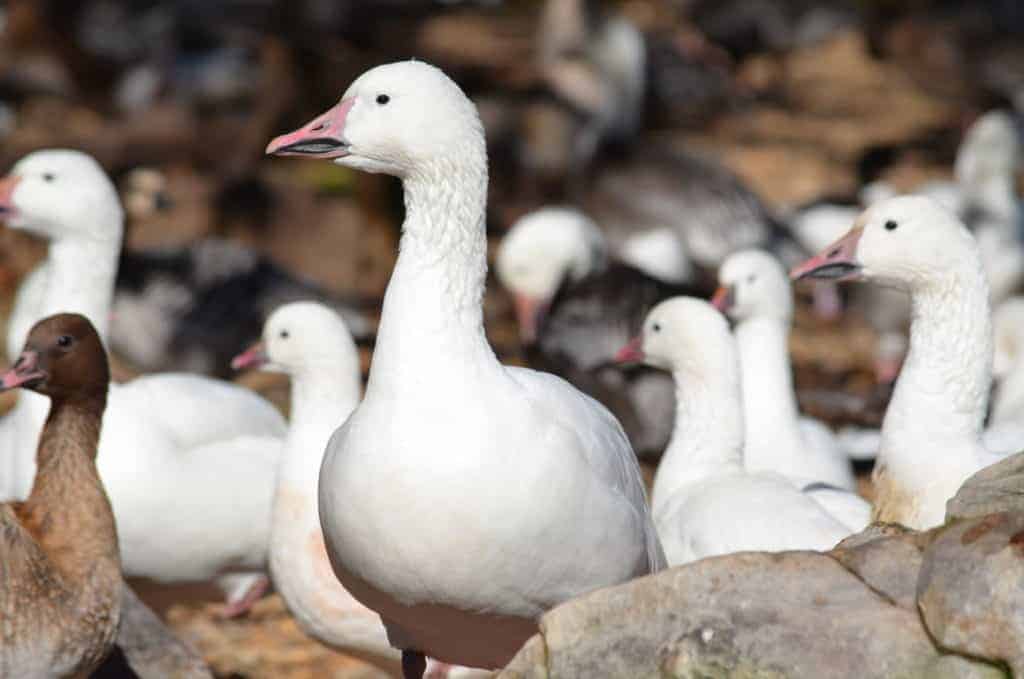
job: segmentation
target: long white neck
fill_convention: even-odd
[[[366,396],[386,392],[392,397],[435,392],[439,383],[456,389],[460,381],[455,376],[468,376],[476,369],[498,364],[484,333],[482,303],[486,272],[485,212],[487,185],[487,160],[482,138],[469,140],[463,153],[448,162],[437,160],[428,168],[404,179],[406,214],[397,262],[386,292]]]
[[[956,268],[940,279],[921,284],[911,291],[912,311],[909,350],[884,419],[882,431],[882,452],[887,458],[894,453],[910,465],[934,465],[943,453],[962,456],[965,449],[978,448],[989,397],[993,344],[987,280],[975,251],[957,261]]]
[[[52,241],[49,248],[47,264],[48,271],[44,296],[35,321],[60,312],[75,312],[86,316],[94,326],[101,338],[106,344],[121,242],[121,233],[118,227],[116,234],[105,237],[63,237]]]
[[[673,433],[655,476],[652,494],[652,507],[656,515],[662,505],[667,502],[676,490],[688,484],[726,472],[740,471],[743,465],[743,419],[741,407],[741,390],[736,362],[727,360],[718,371],[709,371],[710,377],[699,377],[681,370],[675,372],[677,410]]]
[[[981,210],[987,215],[997,219],[1009,228],[1015,228],[1019,205],[1019,201],[1016,190],[1016,177],[1015,173],[1004,174],[1000,173],[988,176],[982,181],[970,187],[966,193],[969,204]]]
[[[305,490],[310,497],[310,506],[315,512],[317,504],[317,481],[324,452],[330,436],[345,420],[358,403],[360,396],[360,378],[358,367],[332,363],[308,367],[292,377],[290,423],[283,455],[279,464],[278,485],[287,485],[296,490]]]
[[[736,326],[735,335],[739,350],[742,379],[743,407],[746,434],[745,463],[751,469],[769,466],[771,457],[781,451],[797,451],[803,447],[798,424],[799,413],[794,392],[788,348],[789,322],[781,318],[755,317],[743,321]]]

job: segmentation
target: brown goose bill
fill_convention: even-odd
[[[356,100],[352,98],[342,100],[335,106],[297,130],[277,137],[268,144],[265,152],[269,155],[295,155],[323,159],[340,158],[349,154],[349,144],[343,135],[347,117]]]
[[[795,281],[807,278],[814,278],[832,280],[840,282],[858,280],[862,278],[863,274],[862,267],[855,257],[858,243],[863,231],[862,227],[856,227],[819,254],[809,259],[792,269],[790,273],[790,278]]]
[[[32,351],[24,351],[14,365],[0,377],[0,392],[15,388],[32,386],[46,378],[46,373],[38,367],[39,353]]]

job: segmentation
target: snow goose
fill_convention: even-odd
[[[655,476],[652,498],[653,517],[671,566],[715,555],[751,550],[829,549],[852,532],[786,477],[768,471],[745,471],[743,461],[744,431],[738,354],[726,319],[708,303],[694,298],[680,297],[664,301],[649,312],[640,336],[620,351],[620,361],[641,360],[672,373],[677,386],[676,401],[678,405],[673,435]]]
[[[256,394],[228,383],[182,374],[144,376],[125,384],[111,384],[97,464],[117,517],[124,572],[165,582],[209,580],[218,575],[229,600],[228,614],[242,611],[268,582],[260,572],[265,566],[274,475],[286,427],[280,413]],[[115,188],[93,158],[76,151],[48,150],[28,154],[0,183],[0,209],[9,226],[34,233],[50,240],[40,291],[19,297],[8,331],[8,348],[23,340],[18,337],[34,320],[62,310],[80,313],[90,319],[102,340],[106,338],[122,231],[122,212]],[[46,413],[45,398],[22,393],[13,411],[0,422],[0,442],[17,453],[3,456],[8,466],[2,478],[4,497],[24,498],[35,474],[34,448]]]
[[[846,489],[855,489],[855,481],[848,461],[840,450],[830,429],[818,420],[800,417],[794,391],[788,345],[793,313],[792,291],[785,269],[775,257],[765,251],[748,250],[735,253],[726,260],[719,271],[719,288],[711,302],[734,321],[742,375],[745,434],[744,462],[747,469],[775,471],[786,476],[820,481]]]
[[[922,530],[943,523],[946,503],[968,476],[999,458],[982,445],[982,428],[987,408],[991,379],[993,344],[987,280],[976,241],[956,216],[929,198],[917,196],[902,196],[878,202],[862,214],[847,235],[791,272],[792,278],[816,277],[842,281],[863,279],[908,290],[913,308],[908,354],[884,418],[874,476],[877,494],[873,518]]]
[[[77,314],[60,314],[35,324],[15,365],[0,378],[0,390],[22,387],[50,397],[51,405],[36,454],[40,471],[25,502],[0,505],[0,551],[3,561],[3,576],[0,582],[0,606],[4,619],[4,642],[0,646],[0,675],[7,677],[88,676],[110,651],[117,633],[120,616],[122,583],[114,515],[94,464],[109,380],[109,371],[103,346],[87,319]]]
[[[616,349],[637,332],[645,314],[657,301],[693,290],[653,278],[633,268],[610,260],[606,242],[597,225],[576,209],[547,207],[525,215],[512,226],[498,248],[496,263],[497,278],[512,295],[527,357],[533,367],[556,373],[607,406],[622,423],[638,455],[658,455],[663,450],[671,430],[673,387],[670,379],[659,371],[643,368],[625,372],[612,365]]]
[[[502,667],[537,628],[538,615],[568,598],[663,568],[664,558],[647,507],[638,465],[621,426],[607,410],[553,375],[500,365],[483,332],[482,305],[486,268],[485,212],[487,189],[487,161],[481,125],[474,105],[442,71],[423,62],[409,61],[377,67],[358,77],[335,107],[298,130],[272,140],[267,153],[333,159],[345,167],[394,175],[403,180],[406,210],[399,256],[386,295],[365,398],[329,441],[319,480],[320,515],[331,563],[340,581],[360,602],[381,614],[391,643],[402,650],[405,676],[422,676],[425,653],[446,662],[489,668]]]
[[[343,318],[334,309],[313,301],[288,303],[274,311],[266,320],[261,341],[231,361],[234,368],[254,368],[287,374],[291,381],[291,419],[277,477],[270,539],[269,562],[273,583],[303,631],[335,649],[356,656],[394,673],[399,669],[400,655],[389,643],[379,615],[362,605],[341,585],[331,569],[319,518],[317,484],[325,447],[335,429],[344,421],[359,402],[361,391],[360,363],[356,346]],[[468,668],[445,668],[430,660],[432,678],[473,676]]]
[[[995,310],[993,316],[994,348],[993,373],[996,383],[990,420],[992,424],[1007,422],[1024,422],[1024,297],[1013,297],[1000,304]]]
[[[598,4],[584,0],[547,0],[541,15],[538,33],[538,69],[546,85],[586,120],[574,137],[572,152],[572,169],[579,173],[586,168],[605,142],[632,140],[643,122],[643,106],[646,87],[646,52],[643,34],[628,19]]]

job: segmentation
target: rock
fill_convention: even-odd
[[[829,553],[842,565],[858,577],[875,592],[889,599],[898,606],[909,611],[916,611],[916,593],[918,574],[923,559],[922,552],[926,544],[925,539],[928,534],[922,534],[895,524],[874,524],[863,531],[844,540]]]
[[[177,638],[174,634],[137,596],[128,584],[124,583],[122,591],[122,612],[116,644],[134,673],[142,679],[212,679],[213,675],[201,656],[192,648]]]
[[[918,584],[918,605],[925,623],[935,640],[944,648],[986,659],[1005,662],[1017,677],[1024,676],[1024,526],[1024,509],[957,522],[943,529],[925,551]],[[1012,459],[1011,467],[1022,464]]]
[[[1017,453],[979,471],[968,479],[953,498],[947,502],[946,523],[958,520],[979,517],[995,513],[1016,510],[1024,510],[1024,453]]]
[[[587,595],[552,610],[541,619],[539,634],[531,639],[499,676],[508,679],[585,676],[618,677],[821,677],[824,668],[834,677],[955,677],[990,678],[1005,676],[998,668],[939,652],[928,638],[917,613],[880,596],[830,555],[807,552],[792,552],[779,554],[743,553],[708,559]]]

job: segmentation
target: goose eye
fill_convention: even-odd
[[[889,220],[885,222],[884,227],[886,230],[891,231],[895,230],[898,226],[897,222],[893,220]]]
[[[287,330],[281,330],[278,336],[282,339],[287,339],[289,336],[289,331]]]
[[[757,279],[756,275],[752,274],[747,277],[747,283],[749,284],[753,284],[756,280]]]
[[[55,180],[55,174],[51,172],[47,172],[42,175],[43,180],[47,182],[51,182]]]
[[[656,323],[653,323],[651,327],[654,332],[660,332],[661,330],[661,326],[659,323],[655,322]]]
[[[57,338],[57,343],[60,347],[67,348],[72,344],[73,340],[71,336],[67,335],[62,335]]]
[[[386,105],[390,101],[390,97],[385,94],[379,94],[376,98],[376,103],[380,105]]]

